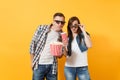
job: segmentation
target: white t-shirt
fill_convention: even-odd
[[[76,37],[75,37],[72,42],[72,46],[71,44],[72,48],[71,47],[72,52],[72,55],[71,56],[67,56],[67,57],[66,61],[65,66],[70,67],[78,67],[87,66],[88,65],[87,58],[87,51],[81,52],[81,50],[80,50],[76,40]]]
[[[45,45],[45,46],[40,56],[39,63],[40,64],[52,64],[53,62],[53,57],[50,52],[50,43],[58,40],[59,35],[58,32],[57,32],[53,30],[52,30],[48,33],[47,38]],[[52,40],[52,41],[51,42],[51,40]]]

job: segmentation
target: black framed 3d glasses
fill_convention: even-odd
[[[80,26],[77,24],[73,25],[71,25],[70,28],[78,28]]]
[[[65,21],[55,20],[54,21],[58,24],[62,23],[60,24],[64,25],[65,23]]]

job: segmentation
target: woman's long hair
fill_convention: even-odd
[[[71,56],[71,51],[72,53],[71,48],[71,44],[73,39],[73,35],[71,30],[70,27],[71,25],[72,27],[72,23],[75,21],[78,21],[78,24],[80,24],[80,19],[79,21],[78,17],[74,16],[70,18],[68,22],[67,29],[69,41],[68,39],[68,48],[67,46],[68,50],[68,54],[66,55]],[[81,29],[78,27],[77,34],[78,32],[78,35],[82,33]],[[81,38],[80,36],[80,40],[81,42]]]

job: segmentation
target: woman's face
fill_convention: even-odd
[[[72,25],[70,25],[70,30],[71,28],[72,33],[77,33],[79,25],[78,27],[78,21],[76,20],[72,22]]]

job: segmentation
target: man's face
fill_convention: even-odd
[[[64,17],[56,16],[53,20],[53,29],[56,31],[60,31],[63,27],[65,23],[65,18]]]

